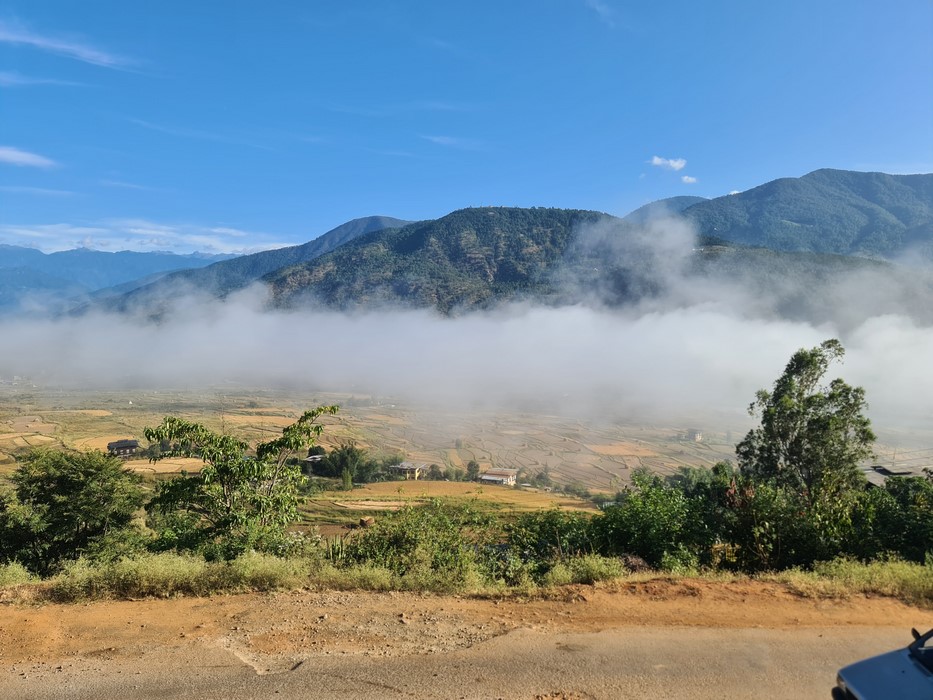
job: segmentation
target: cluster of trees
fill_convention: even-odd
[[[389,468],[402,462],[401,454],[377,459],[352,442],[340,444],[328,453],[322,446],[315,446],[309,450],[309,456],[316,455],[319,459],[309,464],[308,470],[310,475],[340,480],[345,488],[349,489],[353,485],[400,479],[400,475]],[[465,470],[449,465],[443,467],[437,464],[431,464],[423,478],[439,481],[443,480],[452,481],[474,480],[478,477],[480,468],[478,463],[471,461]]]
[[[845,353],[836,340],[796,352],[771,390],[759,391],[749,410],[761,420],[737,446],[738,465],[722,462],[711,469],[687,468],[666,479],[643,471],[597,516],[556,510],[532,513],[507,521],[435,504],[384,518],[374,527],[327,551],[336,562],[375,564],[396,572],[444,570],[461,582],[474,575],[512,583],[545,578],[557,567],[598,557],[629,560],[664,569],[701,566],[751,572],[809,565],[843,555],[865,560],[894,556],[919,563],[933,562],[933,475],[890,478],[883,488],[869,489],[858,466],[870,455],[873,441],[863,390],[836,379],[824,384],[827,369]],[[16,561],[42,576],[55,572],[65,561],[79,557],[110,560],[144,550],[200,551],[207,559],[230,558],[250,549],[294,556],[313,542],[288,532],[297,519],[300,488],[305,479],[298,456],[314,446],[322,428],[317,418],[337,411],[333,405],[308,411],[277,438],[255,446],[172,416],[145,434],[158,449],[151,459],[174,455],[196,456],[205,462],[202,471],[160,483],[148,501],[139,479],[117,459],[98,452],[76,453],[41,451],[31,453],[12,476],[12,488],[0,491],[0,563]],[[383,479],[392,460],[374,460],[354,444],[344,444],[312,464],[316,473],[351,483]],[[133,523],[144,504],[150,536]],[[472,461],[463,475],[478,475],[479,465]],[[438,467],[434,478],[450,478]]]
[[[892,554],[922,564],[933,548],[933,476],[888,479],[883,489],[869,489],[859,465],[871,455],[875,436],[866,415],[865,391],[837,378],[824,385],[823,381],[830,364],[843,358],[844,349],[836,339],[795,353],[771,391],[761,389],[748,410],[761,421],[736,447],[738,467],[722,462],[710,470],[687,468],[668,481],[643,472],[633,479],[633,487],[618,495],[617,500],[593,526],[593,546],[604,553],[631,552],[644,557],[653,566],[676,563],[716,565],[754,571],[803,566],[842,555],[870,559]]]
[[[0,491],[0,562],[17,561],[42,576],[53,572],[66,561],[82,556],[92,559],[114,559],[143,549],[200,551],[208,558],[230,558],[250,549],[286,554],[302,543],[286,529],[298,519],[299,485],[304,478],[297,455],[303,455],[322,432],[319,416],[336,413],[337,406],[322,406],[308,411],[273,440],[259,443],[254,449],[234,436],[216,434],[203,425],[167,416],[159,426],[145,429],[147,440],[161,447],[149,459],[180,455],[200,458],[205,463],[201,471],[158,483],[153,496],[147,500],[139,476],[126,469],[121,459],[98,452],[33,451],[13,474],[13,489]],[[142,505],[154,537],[146,537],[134,521]]]

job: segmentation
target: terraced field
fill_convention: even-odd
[[[70,392],[37,387],[24,390],[6,385],[0,387],[0,470],[11,470],[14,456],[38,445],[82,449],[105,449],[108,442],[125,438],[139,439],[144,445],[143,429],[158,424],[164,415],[177,415],[204,423],[210,428],[255,441],[271,438],[308,408],[325,402],[342,405],[339,415],[325,418],[324,447],[351,441],[378,456],[401,455],[411,461],[462,468],[475,459],[483,469],[492,467],[522,469],[525,479],[546,468],[555,482],[578,485],[592,490],[611,492],[628,482],[633,468],[646,467],[658,473],[670,473],[683,465],[711,465],[734,454],[727,434],[713,432],[706,425],[703,443],[682,439],[688,426],[669,427],[636,425],[610,421],[594,422],[563,416],[532,413],[503,414],[492,411],[473,412],[417,408],[355,395],[301,395],[287,392],[231,390],[192,392]],[[128,464],[144,473],[168,473],[184,469],[191,471],[197,464],[177,461],[151,465],[145,460],[131,460]]]

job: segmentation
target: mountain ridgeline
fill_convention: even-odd
[[[486,208],[459,210],[439,219],[362,236],[328,254],[266,275],[274,304],[283,307],[317,306],[343,310],[389,306],[432,308],[444,314],[456,314],[517,300],[554,305],[585,302],[614,307],[639,304],[645,307],[725,302],[750,314],[823,322],[857,323],[869,314],[903,313],[933,321],[933,280],[928,266],[905,267],[894,262],[906,259],[930,263],[933,256],[933,175],[906,176],[821,170],[798,179],[779,180],[746,192],[713,199],[679,197],[648,205],[621,219],[590,211],[550,209]]]
[[[123,290],[111,289],[81,310],[138,311],[158,318],[193,294],[222,299],[253,284],[266,285],[272,307],[349,310],[397,307],[431,309],[450,316],[518,301],[545,305],[588,304],[607,307],[678,308],[699,304],[726,305],[748,314],[821,322],[856,323],[868,314],[901,313],[933,321],[933,175],[894,175],[820,169],[803,177],[779,179],[744,192],[712,199],[676,197],[646,205],[621,219],[598,212],[571,209],[486,207],[458,210],[436,220],[412,223],[384,216],[353,220],[305,244],[216,262],[207,266],[164,274],[150,283],[138,279]],[[53,285],[54,281],[20,274],[22,284]]]
[[[222,261],[200,269],[183,270],[167,275],[151,284],[142,286],[123,296],[113,299],[109,305],[112,310],[122,310],[165,304],[166,300],[176,299],[194,292],[222,298],[257,281],[265,275],[277,270],[319,257],[358,237],[372,232],[407,225],[408,221],[382,216],[372,216],[349,221],[302,245],[266,251]]]
[[[82,248],[46,254],[34,249],[0,244],[0,311],[44,307],[48,309],[67,308],[78,300],[114,287],[114,293],[124,293],[173,271],[203,267],[235,256],[199,254],[181,255],[163,252],[150,252],[146,253],[130,251],[108,252],[92,250]]]
[[[799,178],[781,178],[744,192],[698,203],[684,209],[682,214],[695,225],[698,232],[740,244],[786,251],[801,251],[895,259],[914,256],[933,262],[933,174],[895,175],[822,169]]]
[[[484,208],[459,210],[439,219],[363,236],[329,254],[305,263],[280,270],[265,277],[277,306],[292,306],[309,302],[342,309],[390,304],[434,308],[443,313],[487,307],[520,297],[538,297],[552,293],[550,274],[561,262],[578,228],[595,223],[605,216],[597,212],[557,209]]]

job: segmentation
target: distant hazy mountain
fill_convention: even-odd
[[[305,244],[261,252],[215,263],[206,267],[180,271],[165,276],[150,284],[141,286],[127,294],[113,300],[111,306],[119,308],[162,302],[166,299],[196,291],[219,297],[223,297],[232,292],[246,287],[267,274],[282,268],[314,259],[360,236],[383,229],[404,226],[410,222],[383,216],[373,216],[352,220],[339,226]]]
[[[27,267],[0,268],[0,312],[9,312],[13,310],[28,310],[32,307],[50,311],[57,311],[61,309],[66,300],[85,294],[90,290],[74,281],[62,279],[41,271]]]
[[[97,290],[122,285],[132,285],[132,281],[141,278],[153,279],[170,271],[204,266],[234,256],[200,254],[182,255],[160,252],[108,252],[80,249],[45,254],[35,249],[0,244],[0,311],[7,313],[27,308],[55,311],[66,307],[71,299],[80,298]]]
[[[156,273],[203,266],[233,257],[232,255],[211,255],[198,253],[183,255],[164,252],[138,252],[130,251],[110,252],[91,250],[84,248],[45,254],[37,250],[18,246],[0,245],[0,269],[24,268],[76,284],[84,288],[93,290],[113,286]]]
[[[783,250],[870,256],[894,259],[909,253],[916,253],[933,260],[933,174],[895,175],[823,169],[798,178],[778,179],[747,191],[695,204],[685,209],[684,215],[696,224],[700,233],[747,245]]]

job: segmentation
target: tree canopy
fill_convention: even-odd
[[[255,454],[249,454],[249,444],[233,436],[217,434],[202,425],[176,417],[166,417],[158,427],[145,429],[147,439],[155,443],[169,441],[174,449],[154,455],[153,461],[172,455],[195,456],[206,463],[200,473],[161,483],[154,498],[147,507],[153,513],[161,516],[160,535],[166,546],[199,549],[218,556],[233,556],[247,549],[274,549],[284,546],[285,528],[297,520],[298,488],[302,475],[297,457],[314,444],[324,427],[316,421],[321,415],[337,413],[337,406],[320,406],[306,412],[294,423],[283,429],[281,437],[255,445]]]
[[[36,450],[28,454],[12,476],[14,490],[0,493],[0,560],[16,560],[34,572],[45,574],[53,572],[62,562],[106,550],[119,551],[118,538],[130,534],[131,522],[144,501],[139,477],[125,469],[121,460],[98,451],[74,452]]]
[[[745,474],[790,488],[812,503],[818,498],[829,499],[855,487],[864,481],[858,467],[859,463],[871,456],[875,436],[864,413],[867,407],[864,389],[849,385],[839,377],[824,385],[823,379],[831,363],[842,359],[845,351],[839,340],[830,339],[811,349],[799,349],[792,357],[771,391],[759,390],[749,409],[750,414],[762,416],[760,425],[749,432],[736,448],[739,465]]]

